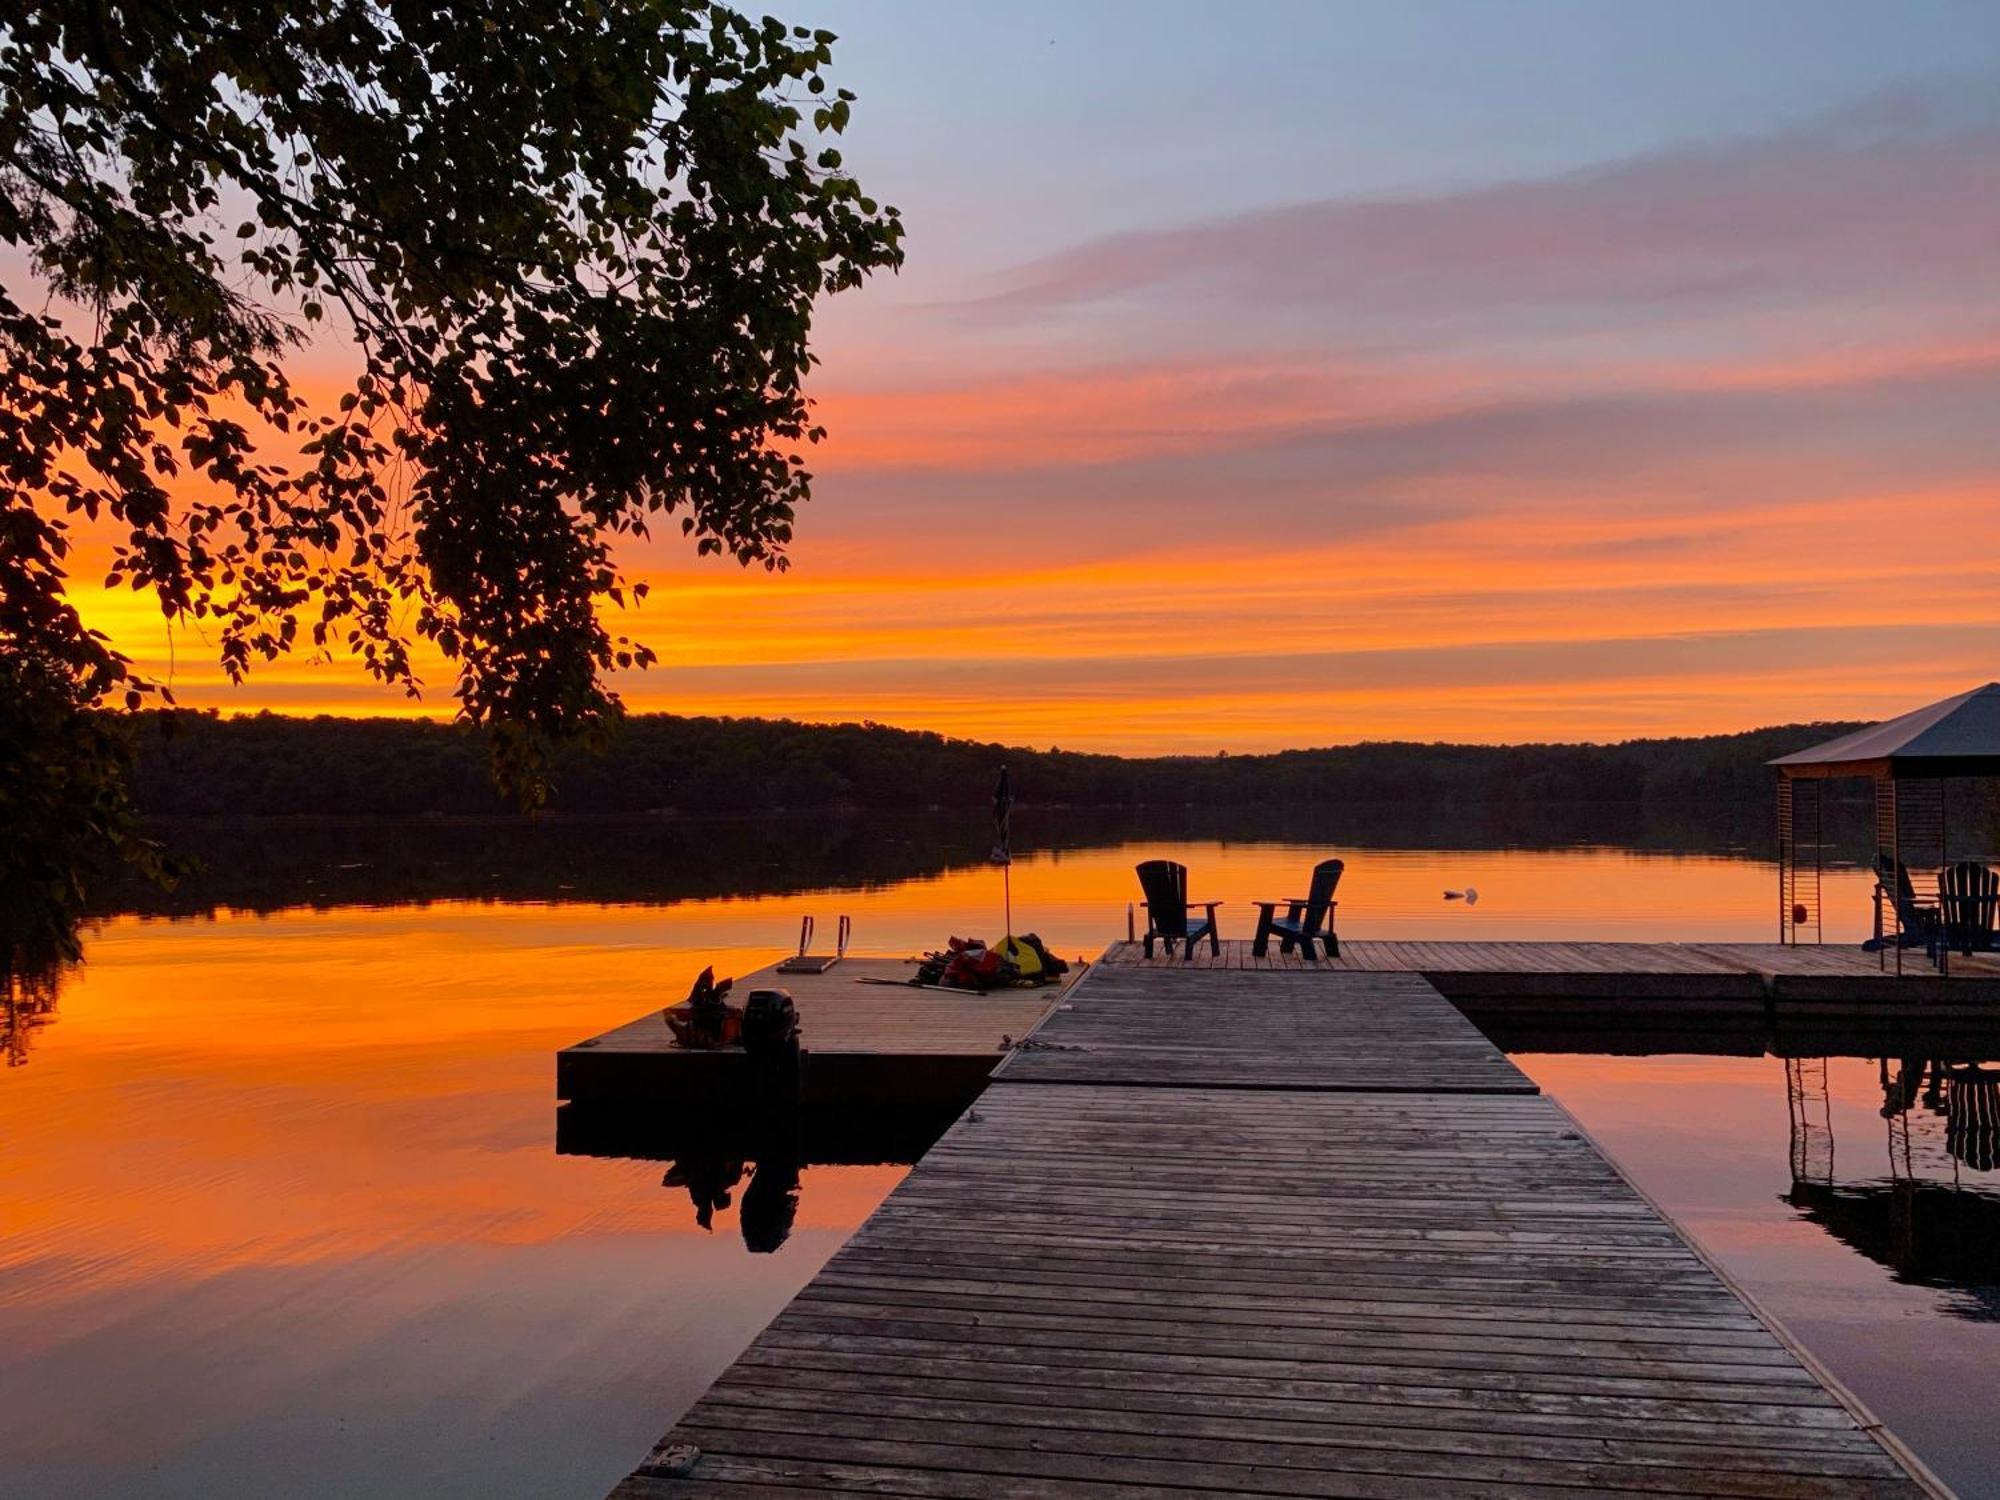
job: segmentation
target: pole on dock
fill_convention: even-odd
[[[1003,869],[1003,939],[1012,935],[1011,909],[1011,811],[1012,797],[1008,768],[1002,764],[993,795],[994,842],[991,857]]]

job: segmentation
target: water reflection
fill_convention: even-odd
[[[25,1065],[37,1031],[56,1020],[59,983],[55,975],[32,980],[19,975],[10,975],[0,999],[0,1049],[9,1068]]]
[[[750,1187],[745,1191],[740,1223],[744,1244],[751,1253],[772,1253],[788,1241],[798,1210],[801,1184],[799,1153],[794,1142],[793,1149],[765,1156],[754,1168]]]
[[[170,891],[113,874],[92,890],[95,912],[182,915],[471,899],[543,902],[662,902],[778,895],[929,880],[986,865],[991,841],[989,811],[977,800],[965,809],[812,818],[436,817],[422,819],[415,838],[408,820],[301,818],[170,820],[157,825],[160,838],[201,867]],[[1121,810],[1017,806],[1013,828],[1016,851],[1056,855],[1143,843],[1183,855],[1196,846],[1258,844],[1388,851],[1563,851],[1591,845],[1643,853],[1771,859],[1767,808],[1559,804],[1522,809],[1184,807]],[[1859,834],[1838,845],[1836,853],[1865,866],[1873,845]],[[1749,908],[1764,918],[1768,901]]]
[[[2000,1159],[2000,1072],[1989,1062],[1955,1062],[1917,1057],[1877,1063],[1886,1135],[1881,1147],[1887,1173],[1842,1181],[1836,1170],[1836,1145],[1827,1058],[1792,1058],[1785,1061],[1793,1182],[1784,1200],[1812,1222],[1907,1283],[1963,1293],[1940,1302],[1940,1310],[1956,1317],[2000,1321],[2000,1179],[1992,1178]]]
[[[28,1062],[0,1080],[0,1500],[390,1495],[522,1500],[605,1493],[891,1189],[904,1169],[888,1165],[807,1165],[782,1251],[747,1256],[739,1227],[751,1177],[703,1233],[684,1190],[661,1188],[664,1162],[558,1157],[551,1148],[551,1052],[684,992],[689,968],[747,972],[766,957],[698,943],[738,932],[652,908],[432,906],[172,920],[114,919],[88,935],[85,964],[64,979],[58,1021],[32,1025]],[[773,1244],[786,1218],[782,1171],[773,1171],[750,1204],[753,1240]],[[769,914],[741,925],[744,939],[768,932]]]
[[[872,1110],[803,1108],[765,1101],[745,1108],[692,1111],[564,1104],[557,1109],[557,1152],[565,1155],[667,1162],[661,1187],[687,1195],[695,1224],[710,1231],[718,1214],[737,1203],[739,1229],[746,1250],[765,1255],[786,1245],[799,1214],[811,1166],[906,1166],[915,1163],[955,1118],[969,1098],[921,1108]]]

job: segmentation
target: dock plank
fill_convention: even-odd
[[[1415,974],[1276,969],[1190,971],[1145,964],[1106,965],[1073,991],[994,1072],[1010,1082],[1181,1085],[1413,1092],[1533,1093],[1536,1087],[1433,987]]]
[[[1782,944],[1692,940],[1672,942],[1424,940],[1344,939],[1340,954],[1306,961],[1273,948],[1260,958],[1245,940],[1224,940],[1219,959],[1199,951],[1193,964],[1162,952],[1147,960],[1139,943],[1114,943],[1099,962],[1112,969],[1195,972],[1215,966],[1254,972],[1417,974],[1455,1003],[1477,1009],[1495,1004],[1538,1007],[1538,1018],[1550,1021],[1628,1019],[1643,1008],[1681,1018],[1760,1023],[1768,1014],[1813,1022],[1856,1017],[1887,1023],[1919,1017],[1928,1022],[1973,1025],[2000,1020],[2000,963],[1986,955],[1952,955],[1948,973],[1939,973],[1919,955],[1906,956],[1902,972],[1854,944]]]

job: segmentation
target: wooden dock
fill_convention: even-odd
[[[1203,1495],[1566,1498],[1582,1493],[1810,1497],[1908,1496],[1944,1493],[1637,1192],[1583,1132],[1417,974],[1120,964],[1116,953],[1073,990],[867,1223],[614,1493],[617,1500],[853,1494],[1132,1500]]]
[[[976,1094],[1013,1041],[1027,1036],[1060,993],[1052,989],[973,995],[921,989],[905,984],[914,966],[899,959],[849,957],[823,974],[780,974],[773,964],[736,980],[736,997],[768,984],[790,991],[799,1012],[803,1048],[802,1103],[831,1106],[874,1100],[908,1107],[943,1102],[961,1106]],[[702,1052],[675,1047],[659,1007],[624,1025],[556,1053],[557,1099],[595,1105],[656,1105],[669,1101],[689,1108],[730,1099],[746,1086],[748,1062],[739,1048]]]
[[[1454,1093],[1535,1093],[1535,1085],[1420,975],[1279,970],[1257,975],[1250,985],[1208,972],[1104,964],[1084,991],[1065,1001],[995,1075],[1010,1082],[1120,1084],[1258,1089]]]
[[[1834,1026],[1871,1031],[1890,1041],[1910,1026],[1988,1031],[2000,1020],[2000,964],[1991,956],[1955,957],[1950,976],[1937,975],[1912,954],[1901,977],[1855,946],[1703,943],[1385,941],[1354,939],[1335,958],[1309,963],[1275,949],[1260,959],[1239,939],[1186,959],[1159,954],[1147,961],[1137,943],[1114,943],[1099,967],[1201,975],[1217,969],[1415,976],[1483,1026],[1528,1029],[1699,1025],[1767,1034],[1785,1026]],[[769,966],[739,980],[739,992],[769,982],[791,989],[799,1008],[809,1058],[804,1080],[806,1102],[833,1105],[877,1100],[914,1105],[962,1104],[978,1091],[1013,1041],[1025,1036],[1055,1001],[1051,990],[976,996],[857,981],[907,978],[911,965],[897,959],[851,958],[823,975],[779,975]],[[741,1092],[745,1071],[740,1053],[692,1053],[675,1047],[657,1008],[629,1023],[557,1053],[557,1098],[580,1103],[707,1106]],[[1228,1047],[1217,1033],[1200,1044],[1213,1068]]]
[[[1139,943],[1114,943],[1101,963],[1190,968],[1320,969],[1346,972],[1419,973],[1452,1000],[1504,997],[1703,1000],[1770,999],[1782,1004],[1877,1002],[1899,1005],[2000,1006],[2000,957],[1951,955],[1949,974],[1937,974],[1919,952],[1905,955],[1903,974],[1855,945],[1794,945],[1688,941],[1672,942],[1436,941],[1344,939],[1340,956],[1308,962],[1273,945],[1264,957],[1255,957],[1247,940],[1224,941],[1215,955],[1201,945],[1189,960],[1160,953],[1147,960]]]

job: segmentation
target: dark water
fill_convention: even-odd
[[[676,996],[704,963],[740,974],[774,958],[805,910],[854,915],[860,951],[901,954],[997,926],[998,888],[977,817],[861,822],[239,826],[179,830],[211,872],[179,892],[114,898],[50,1013],[7,1016],[0,1081],[0,1496],[599,1496],[893,1187],[937,1121],[808,1121],[792,1139],[557,1117],[551,1053]],[[1992,1215],[2000,1192],[1977,1137],[1929,1106],[1929,1070],[1898,1121],[1884,1118],[1881,1068],[1860,1043],[1825,1043],[1824,1134],[1794,1141],[1785,1066],[1756,1039],[1648,1041],[1664,1056],[1612,1056],[1602,1039],[1513,1038],[1527,1065],[1703,1243],[1965,1494],[1992,1493],[2000,1451],[1992,1388],[2000,1357]],[[1236,910],[1332,851],[1348,859],[1343,932],[1406,937],[1769,938],[1775,876],[1741,828],[1570,811],[1533,830],[1432,820],[1351,830],[1188,814],[1144,824],[1041,813],[1021,819],[1015,910],[1062,952],[1094,952],[1123,930],[1135,860],[1173,852]],[[1829,937],[1856,937],[1866,919],[1866,879],[1840,871],[1828,881]],[[2000,1050],[1961,1038],[1922,1053],[1955,1067]],[[1483,893],[1476,908],[1440,896],[1469,885]]]

